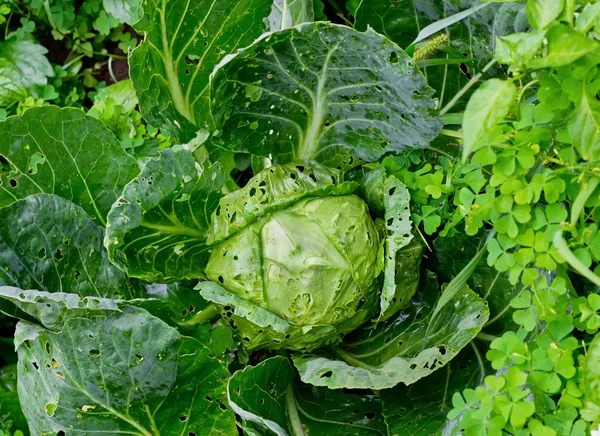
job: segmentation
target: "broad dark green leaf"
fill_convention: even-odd
[[[265,435],[289,436],[309,434],[315,436],[356,436],[387,435],[381,411],[381,405],[377,397],[371,394],[360,395],[310,386],[296,381],[296,375],[288,359],[281,357],[273,357],[253,367],[248,367],[235,373],[229,381],[228,390],[230,405],[241,418],[251,423]]]
[[[380,299],[380,310],[379,321],[385,320],[392,316],[399,309],[408,305],[416,290],[415,286],[406,286],[406,282],[399,280],[403,273],[398,264],[398,252],[410,243],[413,238],[412,232],[412,224],[410,210],[410,195],[405,184],[394,177],[387,177],[383,166],[365,174],[361,187],[367,203],[384,217],[385,229],[384,278]],[[423,251],[415,247],[417,252],[411,252],[418,256]],[[418,275],[415,281],[414,285],[418,282]]]
[[[467,283],[469,287],[489,304],[490,319],[484,327],[485,331],[492,334],[499,335],[508,330],[517,328],[512,319],[513,310],[510,305],[511,300],[520,295],[525,287],[520,283],[513,285],[509,282],[509,272],[500,272],[494,267],[483,261],[478,263]],[[438,237],[434,242],[434,251],[435,257],[431,265],[442,281],[449,281],[459,273],[476,255],[487,239],[487,235],[478,234],[475,238],[464,234],[457,234],[451,237]]]
[[[102,1],[104,9],[107,13],[116,19],[121,23],[126,23],[132,25],[139,21],[143,17],[142,0],[104,0]]]
[[[50,292],[67,292],[84,296],[90,296],[129,299],[140,293],[134,292],[125,275],[110,263],[103,242],[104,230],[94,223],[84,210],[64,198],[47,194],[37,194],[15,202],[9,206],[0,209],[0,222],[11,224],[0,226],[0,285],[5,285]]]
[[[495,126],[505,118],[509,111],[514,101],[517,90],[515,85],[512,81],[497,79],[490,79],[482,84],[472,96],[469,101],[464,112],[463,123],[464,149],[463,147],[463,162],[473,152],[486,145],[486,139]]]
[[[144,41],[132,53],[129,60],[131,76],[139,99],[142,113],[148,122],[170,130],[174,136],[186,142],[193,138],[198,127],[210,126],[209,95],[209,78],[214,68],[225,55],[250,44],[264,32],[268,30],[269,18],[274,0],[203,0],[191,2],[187,0],[149,0],[144,3],[144,16],[135,26],[136,31],[146,35]]]
[[[435,104],[425,80],[412,61],[398,46],[371,30],[362,33],[346,27],[325,23],[310,23],[267,35],[232,58],[216,71],[211,89],[211,104],[216,125],[221,133],[214,141],[220,147],[272,158],[281,163],[300,159],[315,160],[333,167],[357,165],[359,160],[374,161],[387,152],[402,150],[406,147],[424,147],[439,133],[441,125],[434,114]]]
[[[448,63],[422,68],[427,77],[429,85],[435,89],[442,107],[493,57],[494,43],[496,37],[527,30],[528,25],[524,5],[516,3],[506,3],[500,4],[488,3],[485,7],[477,9],[466,18],[442,30],[437,36],[442,35],[447,36],[447,41],[440,40],[436,43],[434,37],[420,43],[417,47],[418,57]],[[406,48],[414,41],[421,30],[427,26],[482,4],[479,0],[462,0],[428,1],[362,0],[356,14],[355,29],[365,30],[369,27],[385,35],[401,47]],[[469,93],[461,101],[466,103]],[[491,75],[498,70],[490,70]]]
[[[209,256],[206,237],[212,211],[216,208],[221,195],[220,190],[225,182],[225,176],[220,165],[198,164],[191,151],[184,147],[177,149],[165,149],[158,158],[148,160],[140,175],[128,184],[108,215],[106,242],[110,258],[130,276],[141,278],[147,281],[173,281],[182,279],[203,277],[203,270]]]
[[[584,160],[591,161],[596,161],[600,160],[600,104],[595,96],[590,96],[586,90],[584,90],[582,97],[573,114],[569,124],[569,133],[573,144]]]
[[[166,284],[149,284],[145,286],[148,298],[143,300],[139,299],[133,301],[136,307],[142,307],[169,324],[182,329],[193,326],[204,321],[210,320],[210,318],[199,320],[198,317],[203,317],[202,313],[209,316],[211,311],[215,315],[219,314],[217,310],[209,307],[210,303],[203,298],[198,291],[193,289],[198,282],[194,280],[192,281],[185,281]]]
[[[439,293],[437,281],[433,273],[428,272],[424,279],[424,289],[412,300],[411,305],[407,310],[399,312],[397,316],[374,327],[367,326],[352,333],[345,338],[342,345],[332,350],[330,354],[319,353],[305,354],[295,353],[293,359],[303,381],[318,386],[326,386],[333,389],[346,388],[359,388],[382,389],[389,388],[401,383],[409,385],[439,369],[456,356],[460,350],[470,342],[487,322],[489,313],[486,303],[467,287],[457,294],[449,304],[445,305],[433,320],[431,318]]]
[[[209,357],[207,349],[199,342],[191,338],[182,337],[178,332],[144,310],[130,307],[87,318],[74,318],[67,320],[62,330],[55,332],[23,321],[18,325],[15,340],[19,356],[18,377],[19,396],[32,433],[39,434],[62,432],[71,433],[71,428],[82,434],[95,433],[109,435],[125,432],[130,434],[160,436],[188,434],[232,436],[236,431],[234,414],[226,405],[226,381],[229,373],[218,361]]]
[[[48,82],[48,77],[54,76],[52,66],[46,57],[47,49],[34,41],[26,40],[10,40],[0,42],[0,107],[6,107],[31,95],[37,99],[43,92],[43,88]]]
[[[88,213],[96,223],[105,224],[106,215],[125,184],[140,172],[136,160],[127,154],[111,131],[107,129],[101,121],[85,115],[82,110],[44,106],[29,109],[21,116],[10,117],[0,123],[0,207],[33,194],[45,192],[58,195],[72,201]]]
[[[314,21],[314,17],[313,0],[274,0],[271,14],[269,17],[271,31],[281,30],[304,23]]]
[[[380,395],[389,436],[418,435],[442,435],[446,436],[462,434],[459,419],[447,420],[447,414],[452,408],[452,397],[455,392],[461,392],[468,387],[473,389],[483,383],[486,371],[477,355],[481,351],[468,347],[442,369],[410,386],[404,386],[400,385],[394,388],[381,391]]]

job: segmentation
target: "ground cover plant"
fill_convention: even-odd
[[[521,2],[353,0],[242,0],[38,1],[2,2],[0,13],[5,27],[0,66],[0,319],[0,434],[12,435],[394,435],[586,435],[600,430],[600,296],[600,234],[595,214],[600,202],[600,3],[575,0],[530,0]]]

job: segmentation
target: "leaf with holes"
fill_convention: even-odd
[[[482,352],[475,349],[471,347],[467,347],[455,358],[443,368],[430,376],[409,386],[400,385],[394,388],[381,391],[380,396],[383,408],[383,413],[389,432],[389,436],[416,435],[461,435],[461,418],[447,419],[448,412],[453,408],[452,397],[457,392],[461,392],[466,388],[473,389],[482,384],[485,376],[491,372],[491,368],[483,366],[476,353]]]
[[[87,116],[81,110],[69,108],[62,109],[52,106],[30,108],[21,116],[10,117],[0,123],[0,206],[5,206],[30,195],[43,192],[57,195],[72,201],[88,213],[95,222],[104,225],[108,212],[125,184],[140,172],[136,160],[126,153],[115,136],[101,121]]]
[[[254,367],[250,366],[233,374],[228,385],[229,404],[245,422],[277,436],[290,436],[304,434],[320,436],[382,436],[387,434],[381,411],[381,404],[376,396],[371,394],[361,395],[313,387],[299,382],[288,359],[281,357],[273,357],[262,362]]]
[[[437,280],[433,273],[427,271],[424,288],[413,299],[409,308],[404,311],[400,311],[396,317],[372,327],[366,327],[356,330],[345,337],[343,343],[328,353],[294,354],[293,359],[303,381],[318,386],[326,386],[333,389],[347,388],[368,389],[381,389],[390,388],[400,383],[410,385],[439,369],[455,357],[479,332],[488,319],[489,313],[486,303],[467,287],[460,292],[431,321],[431,315],[439,295]]]
[[[19,397],[32,434],[60,433],[71,428],[83,433],[97,432],[99,428],[106,434],[128,433],[144,435],[163,436],[186,434],[231,436],[236,430],[234,414],[228,406],[225,389],[229,372],[216,360],[211,358],[207,349],[195,339],[181,336],[177,331],[142,309],[126,307],[118,311],[110,311],[87,318],[69,318],[60,331],[48,330],[36,325],[24,322],[18,323],[15,342],[19,356],[18,373],[18,385]]]
[[[130,285],[125,275],[109,262],[107,253],[103,245],[104,230],[94,223],[82,208],[63,198],[47,194],[37,194],[15,202],[9,206],[0,209],[0,222],[12,224],[0,227],[0,284],[49,292],[67,292],[83,296],[88,296],[130,299],[143,294]]]
[[[230,59],[215,72],[211,92],[211,104],[214,120],[221,135],[213,141],[220,147],[275,159],[279,163],[301,159],[316,160],[330,166],[355,166],[360,160],[372,162],[388,152],[401,150],[407,147],[425,147],[437,134],[442,126],[434,114],[435,105],[425,79],[408,56],[397,46],[372,30],[362,33],[346,27],[325,23],[310,23],[267,35]]]
[[[186,142],[194,137],[196,130],[210,126],[210,114],[208,104],[209,77],[216,65],[228,54],[251,43],[268,29],[268,18],[272,11],[273,0],[204,0],[192,2],[188,0],[149,0],[144,3],[143,19],[134,26],[137,32],[145,35],[145,39],[129,56],[130,72],[140,103],[141,112],[149,123],[168,129],[174,136]]]
[[[394,177],[386,177],[385,167],[380,167],[364,175],[361,188],[368,205],[384,217],[385,222],[384,279],[380,299],[380,310],[379,321],[384,321],[393,315],[401,308],[408,305],[416,289],[418,282],[418,274],[411,286],[399,278],[406,269],[398,267],[398,262],[402,257],[397,253],[410,243],[413,238],[412,232],[412,223],[410,215],[410,195],[406,186]],[[416,259],[420,261],[423,246],[417,244],[421,249],[417,251]],[[417,272],[420,265],[416,265]]]
[[[212,211],[216,208],[221,197],[220,190],[225,182],[225,176],[220,165],[198,164],[191,151],[183,147],[178,149],[165,149],[158,157],[147,162],[139,176],[127,184],[109,214],[105,241],[111,260],[131,276],[141,278],[147,281],[172,281],[188,278],[199,278],[204,276],[204,270],[209,254],[206,239]]]

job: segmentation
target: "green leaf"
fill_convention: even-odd
[[[187,278],[199,278],[204,276],[203,271],[209,256],[206,235],[209,228],[211,212],[216,208],[222,195],[220,190],[225,182],[225,176],[219,164],[197,163],[189,149],[184,147],[177,149],[165,149],[158,157],[147,162],[139,176],[126,185],[121,195],[108,215],[106,242],[110,259],[131,276],[141,278],[147,281],[172,281]]]
[[[83,433],[97,432],[99,428],[108,434],[127,433],[160,436],[188,433],[229,436],[236,433],[234,413],[226,406],[225,382],[229,373],[218,361],[209,357],[207,349],[196,340],[182,336],[175,330],[142,309],[124,307],[121,311],[110,311],[88,318],[70,318],[58,333],[23,321],[18,325],[15,340],[19,356],[18,375],[19,396],[32,434],[56,433],[73,427]]]
[[[216,125],[222,134],[213,140],[217,146],[235,151],[248,152],[258,156],[271,157],[280,163],[302,159],[315,160],[333,167],[352,167],[363,161],[374,161],[387,152],[402,150],[406,147],[424,147],[436,136],[441,126],[433,111],[435,103],[431,98],[431,91],[411,60],[400,48],[372,30],[362,33],[342,26],[325,23],[310,23],[267,35],[229,60],[214,75],[211,91],[211,104]]]
[[[600,45],[597,41],[590,39],[578,32],[563,25],[555,25],[548,30],[546,34],[547,43],[545,56],[534,59],[527,63],[528,69],[540,69],[554,67],[558,67],[571,64],[594,50],[598,49]]]
[[[274,0],[271,15],[269,16],[270,28],[273,31],[281,30],[304,23],[314,21],[314,17],[313,0]]]
[[[463,151],[463,161],[465,161],[471,153],[486,145],[485,141],[488,134],[499,123],[506,117],[513,103],[517,90],[513,82],[499,79],[491,79],[483,83],[472,96],[468,103],[464,114],[463,123],[464,146]]]
[[[478,247],[478,250],[466,265],[452,279],[444,289],[436,305],[432,314],[432,319],[452,301],[456,298],[457,294],[461,293],[466,287],[468,290],[467,282],[482,259],[486,250],[487,243],[493,235],[489,234],[484,243]]]
[[[0,42],[0,107],[5,107],[31,96],[38,99],[42,94],[43,88],[48,82],[47,78],[53,76],[52,66],[46,57],[47,49],[32,40],[9,40]]]
[[[44,192],[61,196],[72,201],[88,213],[96,223],[105,224],[106,215],[125,184],[139,173],[137,162],[123,150],[116,137],[99,120],[86,116],[81,110],[69,108],[62,109],[52,106],[30,108],[22,116],[10,117],[0,123],[0,207],[33,194]]]
[[[24,290],[16,287],[6,286],[0,286],[0,297],[11,302],[17,307],[29,315],[33,317],[32,322],[38,322],[46,328],[57,331],[62,329],[67,320],[78,317],[89,318],[103,313],[107,310],[118,311],[120,306],[116,300],[96,297],[82,297],[76,294],[61,292],[53,292],[30,290]]]
[[[356,436],[387,435],[381,412],[381,405],[377,397],[371,394],[361,395],[314,387],[297,382],[295,373],[288,359],[281,357],[272,357],[255,366],[249,366],[235,373],[231,378],[228,385],[229,403],[236,413],[246,421],[279,436],[289,436],[307,434],[318,436],[338,436],[351,435]]]
[[[594,338],[588,346],[587,351],[587,357],[582,369],[582,385],[586,395],[586,399],[592,403],[597,407],[600,407],[600,368],[597,363],[600,359],[600,333],[594,336]]]
[[[18,436],[18,429],[28,435],[28,426],[24,416],[19,401],[17,390],[17,364],[10,364],[0,368],[0,434],[8,434],[1,431],[6,430],[11,430],[15,436]]]
[[[575,22],[576,24],[576,30],[584,34],[590,31],[595,25],[597,19],[600,14],[600,6],[599,2],[594,4],[588,4],[585,8],[577,17]]]
[[[295,353],[293,359],[303,381],[318,386],[326,386],[332,389],[348,388],[375,389],[389,388],[401,383],[409,385],[439,369],[457,355],[459,351],[471,341],[487,321],[489,314],[486,303],[466,286],[432,319],[433,309],[439,294],[436,278],[430,271],[425,278],[425,289],[415,297],[406,311],[401,312],[392,321],[356,330],[347,336],[341,346],[334,349],[332,355],[323,353],[305,354]]]
[[[487,369],[481,365],[473,349],[467,347],[455,358],[440,370],[410,386],[399,386],[381,391],[380,395],[383,407],[383,411],[390,436],[415,435],[455,435],[460,434],[461,426],[461,418],[446,419],[448,414],[454,406],[453,401],[464,401],[458,393],[467,388],[474,388],[481,384]]]
[[[102,0],[105,11],[115,19],[122,23],[126,23],[132,25],[138,22],[143,17],[142,0]]]
[[[569,124],[569,134],[575,147],[584,160],[589,161],[596,161],[600,160],[600,104],[595,97],[591,97],[587,92],[583,92],[582,98],[580,102],[576,107]]]
[[[134,297],[134,293],[124,274],[110,263],[103,245],[103,229],[95,224],[82,208],[63,198],[47,194],[37,194],[0,209],[0,222],[13,224],[0,227],[0,257],[2,261],[0,268],[0,284],[51,292],[68,292],[84,296],[91,296],[130,299]]]
[[[541,32],[531,32],[527,33],[518,33],[496,38],[495,57],[498,62],[511,65],[515,64],[520,66],[525,64],[538,54],[542,47],[545,33]]]
[[[412,222],[410,216],[410,195],[405,184],[394,177],[386,177],[384,166],[378,168],[366,174],[363,179],[361,188],[364,193],[364,197],[369,205],[379,211],[384,210],[385,230],[384,279],[380,297],[380,310],[379,321],[385,320],[395,314],[399,309],[408,305],[417,288],[418,278],[413,282],[413,286],[406,286],[405,282],[398,283],[403,271],[399,268],[397,255],[399,251],[410,243],[413,238],[412,232]],[[422,245],[416,245],[416,254],[418,260],[423,249]]]
[[[546,28],[561,15],[564,7],[564,0],[528,0],[526,7],[529,20],[532,26],[538,30],[543,30]]]
[[[263,349],[281,349],[280,344],[292,336],[294,341],[286,342],[286,348],[297,350],[313,349],[339,342],[339,334],[335,327],[330,325],[298,326],[292,324],[268,310],[261,307],[228,291],[218,284],[210,281],[203,281],[196,286],[203,298],[218,305],[223,308],[222,313],[223,318],[230,321],[231,325],[236,329],[244,345],[248,350]]]
[[[520,283],[515,285],[510,283],[508,272],[500,272],[494,266],[490,266],[485,262],[478,262],[467,282],[470,288],[489,304],[490,319],[484,328],[486,332],[497,335],[515,327],[512,321],[512,311],[510,307],[511,300],[523,291],[524,286]],[[457,234],[451,237],[438,237],[434,242],[434,255],[433,268],[442,281],[449,281],[460,273],[478,253],[488,236],[483,232],[474,237],[462,234]],[[493,241],[491,239],[488,249]]]
[[[141,111],[148,123],[167,129],[176,137],[185,142],[193,138],[198,127],[210,127],[209,90],[209,77],[215,67],[225,55],[250,44],[264,32],[268,30],[268,18],[272,10],[273,0],[203,0],[192,3],[186,0],[149,0],[144,3],[144,17],[135,26],[136,32],[146,35],[144,40],[131,54],[129,60],[131,77],[140,101]]]
[[[355,29],[363,31],[370,27],[382,34],[405,49],[411,45],[421,30],[432,29],[437,33],[416,46],[416,53],[423,53],[426,58],[425,62],[439,62],[439,65],[429,65],[423,69],[429,85],[436,90],[441,108],[456,95],[469,81],[493,57],[494,38],[518,31],[524,31],[528,27],[523,4],[490,2],[483,5],[479,0],[434,2],[426,1],[367,0],[362,0],[356,14]],[[469,93],[459,99],[462,107],[468,99]],[[464,13],[460,22],[453,21],[460,13]],[[427,27],[436,22],[436,28]],[[443,18],[449,19],[442,23]],[[448,23],[453,23],[445,28]]]
[[[470,8],[455,14],[436,21],[421,30],[412,44],[415,44],[460,21],[468,17],[481,9],[490,5],[490,3],[479,3]]]

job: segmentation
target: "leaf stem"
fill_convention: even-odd
[[[209,321],[213,318],[219,314],[219,308],[215,304],[211,304],[203,309],[192,317],[192,318],[186,321],[177,323],[181,326],[192,326],[200,324]]]
[[[600,277],[592,271],[571,251],[562,235],[562,230],[558,230],[554,235],[553,240],[554,245],[557,251],[574,270],[582,276],[586,278],[596,285],[600,287]]]
[[[290,383],[286,391],[285,399],[286,411],[290,422],[290,426],[292,431],[292,436],[305,436],[306,434],[303,429],[302,424],[298,411],[296,399],[293,385]]]
[[[344,361],[350,365],[366,369],[373,369],[373,366],[369,365],[362,361],[354,357],[349,353],[348,353],[341,348],[337,347],[333,349],[334,353]]]
[[[493,57],[492,60],[487,64],[484,67],[481,71],[471,78],[471,79],[454,97],[440,112],[440,116],[445,115],[462,97],[471,87],[477,83],[482,76],[497,62]]]
[[[485,341],[492,342],[497,339],[497,336],[492,335],[481,332],[476,335],[477,339],[483,340]]]
[[[442,129],[440,132],[440,134],[445,136],[454,138],[461,139],[461,141],[464,137],[462,133],[458,132],[448,129]]]
[[[159,231],[159,232],[167,234],[171,234],[184,235],[196,238],[203,239],[205,238],[205,234],[198,230],[189,227],[183,226],[178,227],[174,226],[169,226],[151,223],[146,221],[143,221],[139,224],[143,227]]]

